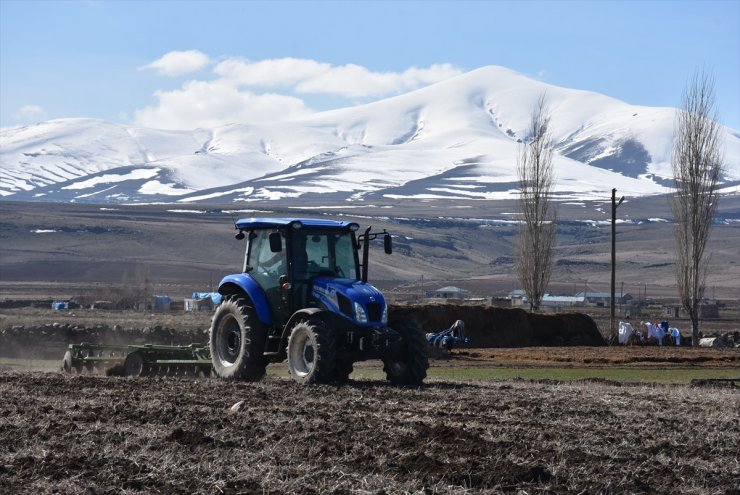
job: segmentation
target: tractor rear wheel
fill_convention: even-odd
[[[265,344],[266,334],[264,329],[259,321],[253,308],[248,305],[245,299],[233,296],[222,302],[214,314],[210,330],[210,346],[213,369],[217,376],[228,379],[258,380],[265,375],[267,360],[263,355]]]
[[[404,347],[401,356],[388,357],[383,359],[386,376],[393,385],[410,386],[420,386],[426,376],[426,371],[429,365],[428,363],[427,344],[424,332],[415,320],[409,319],[400,319],[391,323],[390,327],[403,337]]]
[[[300,383],[328,383],[334,380],[336,346],[333,332],[327,328],[322,320],[316,318],[306,321],[300,321],[293,327],[288,341],[287,352],[289,370],[294,379]]]

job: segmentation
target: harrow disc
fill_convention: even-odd
[[[134,377],[143,376],[145,367],[144,363],[144,359],[141,353],[137,352],[133,352],[128,354],[124,362],[124,372],[125,376]]]
[[[66,351],[62,361],[62,370],[68,373],[71,373],[73,369],[72,360],[72,355],[71,351]]]

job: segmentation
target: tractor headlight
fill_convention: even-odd
[[[362,305],[357,302],[354,302],[354,307],[355,319],[360,323],[366,323],[368,322],[367,315]]]
[[[382,315],[382,323],[385,325],[389,324],[388,323],[388,305],[386,304],[384,304]]]

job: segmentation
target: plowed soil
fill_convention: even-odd
[[[95,494],[110,493],[288,494],[335,493],[339,494],[578,493],[740,494],[740,389],[730,383],[727,387],[630,385],[600,380],[560,382],[508,381],[466,383],[428,379],[421,389],[399,389],[382,382],[357,379],[346,385],[304,387],[273,375],[257,383],[229,382],[211,378],[157,377],[131,378],[5,370],[0,365],[0,494],[31,493]],[[432,367],[635,367],[740,369],[740,353],[736,350],[657,347],[606,347],[594,340],[594,323],[576,316],[531,319],[522,312],[474,309],[464,315],[475,345],[488,348],[460,349],[432,361]],[[0,329],[0,358],[60,359],[69,342],[184,344],[205,339],[202,321],[185,328],[106,325],[69,319],[61,322],[33,321]],[[433,307],[416,315],[431,329],[447,327],[460,313],[440,315]],[[580,347],[558,347],[561,342],[591,343]]]
[[[740,491],[740,393],[737,389],[678,386],[628,386],[607,382],[528,382],[460,383],[431,381],[421,389],[400,389],[379,382],[355,381],[343,386],[303,386],[273,376],[255,384],[203,378],[128,378],[5,371],[0,376],[0,493],[297,493],[385,494],[400,493],[664,493],[728,494]]]

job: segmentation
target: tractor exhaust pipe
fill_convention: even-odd
[[[362,277],[361,282],[366,283],[368,279],[369,257],[369,246],[370,238],[369,234],[371,229],[370,225],[365,231],[363,238],[363,250],[362,273]]]

